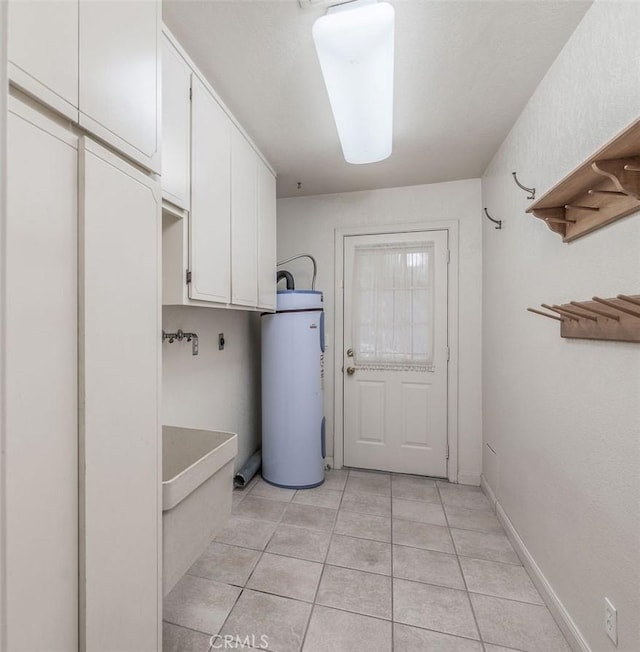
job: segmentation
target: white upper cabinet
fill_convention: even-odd
[[[231,257],[232,304],[254,307],[257,305],[257,249],[258,245],[257,222],[257,155],[251,146],[235,126],[232,131],[231,180]]]
[[[163,196],[163,305],[183,305],[275,310],[276,278],[276,190],[274,173],[172,34],[165,27],[162,49],[163,106],[162,110],[163,134],[162,176]]]
[[[79,124],[147,169],[160,173],[160,45],[161,27],[160,18],[161,6],[159,0],[129,0],[125,2],[102,2],[91,0],[81,0],[79,10]]]
[[[29,0],[9,0],[9,72],[12,83],[75,122],[78,118],[78,0],[51,0],[46,2]]]
[[[180,208],[189,211],[190,177],[190,110],[191,71],[187,64],[166,35],[162,35],[162,180],[163,198]]]
[[[270,169],[259,159],[257,165],[257,210],[258,232],[258,307],[267,310],[275,310],[276,306],[276,180]]]
[[[230,237],[231,185],[230,175],[231,145],[231,121],[215,99],[195,75],[192,82],[193,92],[191,110],[192,139],[191,156],[191,205],[189,237],[189,259],[190,266],[189,298],[197,300],[226,303],[230,301]]]

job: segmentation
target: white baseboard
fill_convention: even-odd
[[[464,485],[481,486],[481,475],[478,473],[470,473],[458,472],[458,483]]]
[[[514,548],[540,594],[573,651],[578,652],[592,652],[575,623],[539,567],[504,510],[484,476],[481,476],[481,487],[494,506],[497,516]]]
[[[496,511],[497,499],[493,490],[486,480],[485,475],[481,475],[480,485],[482,489],[485,494],[489,499],[491,503],[493,510]]]

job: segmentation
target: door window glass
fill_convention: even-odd
[[[433,297],[433,243],[414,243],[356,247],[354,252],[353,297],[353,345],[355,362],[360,368],[426,370],[432,369],[434,308]]]

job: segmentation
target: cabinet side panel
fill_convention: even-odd
[[[189,210],[190,162],[189,152],[190,134],[190,99],[191,73],[185,62],[164,34],[162,40],[162,176],[163,196],[169,201],[185,210]]]
[[[276,179],[267,167],[259,160],[258,165],[258,293],[258,307],[268,310],[275,310],[276,304]]]
[[[232,244],[231,257],[232,304],[256,307],[257,303],[257,169],[258,156],[239,130],[234,128],[232,132],[231,181],[231,240]]]

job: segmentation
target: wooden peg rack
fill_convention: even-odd
[[[564,242],[570,242],[634,212],[640,210],[640,120],[638,120],[597,152],[583,164],[571,173],[533,204],[527,211],[545,222],[550,229],[563,237]]]
[[[635,342],[640,343],[640,295],[625,295],[621,294],[614,298],[604,299],[594,296],[592,301],[572,301],[567,304],[556,305],[540,304],[543,308],[555,314],[532,308],[526,309],[530,312],[550,318],[561,322],[561,337],[566,338]]]

